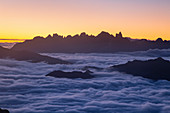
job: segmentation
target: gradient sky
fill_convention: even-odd
[[[153,40],[161,36],[163,39],[170,40],[170,0],[0,0],[0,39],[30,39],[37,35],[46,36],[49,34],[57,33],[65,36],[70,34],[73,35],[83,32],[96,35],[102,31],[107,31],[114,35],[117,32],[122,31],[123,35],[128,37],[137,38],[144,38]]]

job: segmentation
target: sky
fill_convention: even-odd
[[[81,32],[85,32],[88,34],[98,35],[102,31],[106,31],[114,35],[118,32],[122,32],[124,36],[128,37],[141,39],[142,38],[153,40],[157,39],[159,36],[165,40],[170,40],[170,4],[170,0],[0,0],[0,39],[31,39],[36,36],[43,36],[45,37],[49,34],[57,33],[63,36],[70,35],[80,34]]]

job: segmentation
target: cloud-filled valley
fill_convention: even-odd
[[[150,50],[144,53],[143,57],[139,54],[142,52],[130,53],[104,54],[98,54],[94,53],[88,54],[56,54],[58,53],[44,54],[54,57],[70,61],[75,63],[71,65],[63,65],[59,64],[55,65],[51,65],[44,63],[32,63],[21,61],[10,60],[6,59],[4,60],[0,59],[0,107],[9,109],[13,113],[56,113],[95,113],[93,112],[101,113],[105,112],[110,113],[116,112],[127,113],[131,112],[132,113],[152,113],[150,112],[159,113],[168,113],[170,109],[169,105],[170,103],[170,82],[165,80],[155,81],[122,73],[115,71],[113,72],[90,70],[94,72],[95,78],[86,80],[80,79],[68,79],[64,78],[60,79],[51,77],[45,77],[46,74],[52,71],[57,70],[70,71],[77,70],[82,71],[83,66],[93,66],[105,68],[117,64],[122,64],[135,59],[144,60],[154,58],[158,55],[163,57],[168,60],[170,59],[170,55],[164,55],[165,51],[167,54],[169,50]],[[153,54],[153,51],[157,52]]]

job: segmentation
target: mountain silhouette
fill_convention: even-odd
[[[115,66],[110,67],[110,70],[116,70],[121,72],[125,72],[125,73],[134,75],[135,76],[142,76],[142,77],[151,79],[156,80],[169,80],[170,82],[170,61],[166,60],[164,60],[164,59],[160,57],[156,59],[153,59],[145,61],[136,60],[127,62],[126,64],[115,65]]]
[[[69,62],[59,59],[50,57],[48,56],[40,55],[40,54],[28,51],[22,51],[24,50],[20,51],[12,50],[4,48],[0,46],[0,59],[14,59],[20,61],[26,61],[34,63],[43,62],[50,64],[70,64]]]
[[[156,41],[152,41],[144,39],[136,40],[131,40],[133,39],[127,37],[123,37],[122,33],[120,32],[114,36],[111,34],[110,34],[107,32],[102,31],[101,33],[96,36],[90,35],[89,35],[84,32],[79,35],[78,34],[73,36],[69,35],[65,37],[61,36],[57,34],[53,34],[53,36],[49,35],[46,38],[39,36],[36,37],[31,40],[25,40],[27,41],[21,43],[17,43],[12,49],[13,50],[26,50],[43,53],[104,53],[123,52],[142,51],[150,49],[165,49],[170,48],[170,42],[168,41],[164,41],[160,38],[159,37]]]
[[[79,71],[65,72],[58,70],[59,71],[54,71],[46,75],[46,76],[50,76],[58,78],[68,78],[73,79],[77,78],[88,79],[94,78],[94,76],[90,74],[92,72],[88,71],[84,72]]]

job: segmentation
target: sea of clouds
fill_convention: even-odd
[[[11,48],[17,43],[0,43],[0,47],[1,46],[5,48]]]
[[[4,108],[8,109],[12,113],[170,113],[170,82],[165,80],[154,81],[140,77],[136,77],[124,73],[116,72],[118,71],[109,72],[106,70],[100,71],[91,69],[96,77],[92,79],[82,80],[84,79],[73,79],[46,77],[45,75],[52,71],[56,70],[71,71],[82,71],[83,67],[88,66],[94,66],[98,67],[105,68],[118,64],[122,64],[135,59],[139,60],[143,60],[152,59],[158,57],[162,57],[165,59],[170,60],[170,50],[159,50],[155,49],[141,52],[119,53],[113,54],[102,54],[92,53],[88,54],[78,53],[74,54],[52,53],[46,53],[46,55],[70,61],[74,63],[73,65],[49,65],[45,63],[31,63],[23,61],[18,61],[6,59],[0,59],[0,108]]]

